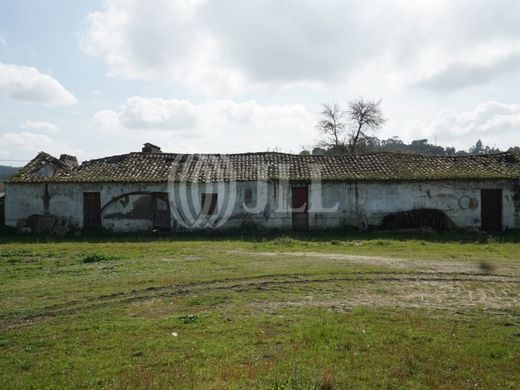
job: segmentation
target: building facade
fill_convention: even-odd
[[[240,229],[317,230],[348,227],[363,229],[380,226],[391,229],[429,226],[437,230],[464,228],[492,231],[520,228],[520,156],[510,153],[490,155],[453,157],[387,153],[341,156],[305,156],[269,152],[225,155],[189,155],[162,153],[158,147],[145,146],[142,152],[87,161],[80,165],[64,164],[57,170],[48,166],[60,161],[42,152],[6,184],[5,218],[7,225],[30,228],[31,217],[39,216],[51,220],[50,224],[66,222],[70,229],[103,229],[118,232],[151,231],[187,231],[203,229]]]

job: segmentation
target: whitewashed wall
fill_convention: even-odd
[[[459,227],[474,228],[481,228],[480,189],[503,189],[503,228],[520,228],[520,209],[515,209],[513,198],[513,186],[506,182],[434,182],[429,183],[348,183],[322,184],[322,197],[318,191],[310,191],[310,226],[325,228],[344,225],[359,226],[364,218],[369,225],[377,225],[385,215],[395,212],[424,208],[431,209],[437,209],[447,214]],[[321,212],[312,212],[313,204],[319,204],[320,198],[324,206],[330,207],[337,203],[338,208],[336,213]],[[473,200],[475,208],[468,207],[469,200]]]
[[[50,196],[49,213],[54,216],[70,218],[71,222],[80,229],[83,225],[83,192],[99,192],[102,207],[116,197],[126,193],[139,192],[163,192],[167,187],[163,184],[100,184],[48,183],[48,191]],[[45,189],[44,184],[19,184],[11,183],[6,185],[6,225],[16,226],[16,222],[33,214],[43,214],[43,196]],[[122,218],[116,219],[105,219],[102,214],[103,228],[116,231],[127,231],[146,230],[151,228],[151,220],[127,219]],[[110,207],[103,214],[114,211]]]
[[[377,225],[386,214],[420,208],[438,209],[444,212],[460,227],[479,228],[481,223],[480,190],[484,188],[503,189],[503,228],[520,228],[520,204],[515,208],[513,185],[509,182],[488,182],[374,183],[326,183],[309,186],[309,225],[311,229],[324,229],[345,226],[358,226],[364,222],[373,225]],[[120,195],[136,192],[170,192],[170,203],[173,210],[185,209],[187,202],[191,205],[190,212],[181,212],[187,222],[182,224],[177,211],[172,214],[172,230],[189,230],[202,227],[194,223],[200,212],[201,192],[218,192],[218,209],[221,215],[210,221],[210,227],[222,229],[239,229],[247,227],[255,227],[269,229],[292,229],[291,206],[291,185],[286,182],[239,182],[235,183],[219,183],[212,186],[194,185],[185,188],[171,187],[165,184],[48,184],[50,198],[50,214],[69,218],[80,229],[83,224],[83,192],[100,192],[102,207]],[[15,227],[18,220],[33,214],[43,214],[43,196],[45,189],[44,184],[21,184],[9,183],[6,187],[6,223]],[[149,230],[152,226],[151,220],[131,212],[139,196],[131,196],[112,204],[102,213],[102,224],[104,228],[115,231],[130,231]],[[251,194],[252,202],[246,203],[246,192]],[[473,201],[474,208],[467,207],[469,200]]]

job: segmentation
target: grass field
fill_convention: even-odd
[[[0,387],[8,389],[23,388],[153,388],[250,389],[435,388],[518,388],[520,384],[520,233],[511,233],[498,237],[462,234],[418,237],[383,234],[345,235],[339,233],[313,236],[248,237],[87,237],[75,240],[0,236]]]

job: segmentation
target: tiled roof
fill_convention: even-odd
[[[39,154],[28,163],[18,171],[15,175],[10,178],[8,182],[30,182],[43,180],[45,178],[39,177],[35,177],[38,173],[45,165],[49,164],[55,168],[56,172],[63,172],[67,173],[71,171],[70,167],[62,161],[54,157],[49,154],[44,152],[40,152]]]
[[[76,168],[66,170],[56,176],[48,178],[28,177],[23,173],[28,170],[27,166],[22,169],[21,173],[12,178],[10,182],[32,182],[36,181],[67,182],[165,182],[173,178],[197,182],[226,181],[230,180],[249,181],[287,178],[294,181],[309,181],[314,173],[320,172],[321,180],[332,181],[400,181],[470,179],[520,179],[520,156],[512,153],[472,156],[429,156],[412,154],[380,153],[358,155],[310,156],[266,152],[222,155],[185,155],[165,153],[133,153],[87,161]]]

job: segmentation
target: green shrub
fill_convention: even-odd
[[[95,263],[109,260],[111,259],[107,256],[103,254],[97,253],[86,254],[82,259],[81,262],[85,264],[91,263]]]
[[[193,314],[183,314],[185,315],[181,315],[177,318],[183,323],[186,324],[193,323],[198,321],[198,316]]]

